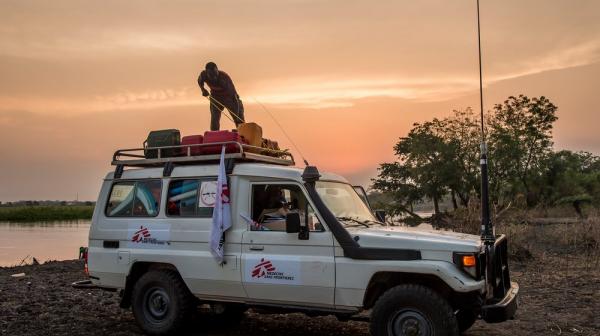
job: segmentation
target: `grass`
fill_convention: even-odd
[[[524,262],[533,258],[544,258],[548,255],[561,256],[583,256],[587,267],[600,267],[600,215],[598,209],[590,208],[586,210],[587,218],[583,219],[574,217],[575,212],[568,208],[554,208],[552,209],[536,209],[530,210],[514,209],[495,219],[495,228],[497,234],[507,234],[509,245],[509,256],[512,260]],[[455,231],[479,235],[480,218],[479,209],[461,209],[451,214],[450,220],[445,223],[445,227]],[[551,216],[553,220],[547,224],[535,219]]]
[[[94,206],[80,205],[76,205],[72,206],[27,206],[5,207],[0,207],[0,221],[17,222],[32,222],[55,221],[70,220],[87,219],[91,219],[93,214]]]

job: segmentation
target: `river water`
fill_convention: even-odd
[[[90,225],[90,220],[82,220],[78,221],[33,223],[12,223],[0,222],[0,267],[18,265],[23,260],[30,263],[33,256],[41,263],[48,260],[64,260],[75,259],[78,257],[79,247],[88,245],[88,236]]]

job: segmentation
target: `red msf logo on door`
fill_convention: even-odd
[[[136,231],[133,236],[131,241],[134,242],[141,242],[143,239],[152,237],[151,236],[150,232],[147,227],[141,226],[140,225],[140,230]]]
[[[251,274],[253,278],[259,278],[263,277],[268,274],[266,273],[269,272],[274,272],[276,269],[273,265],[271,261],[261,258],[260,262],[256,265],[252,271],[252,274]]]
[[[230,202],[230,194],[227,183],[224,183],[222,186],[221,200],[222,204],[229,204]]]

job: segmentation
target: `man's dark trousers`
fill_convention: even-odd
[[[237,97],[224,98],[220,97],[212,97],[210,105],[211,119],[211,123],[210,127],[211,131],[216,131],[220,129],[220,120],[221,114],[224,109],[223,104],[231,113],[231,115],[236,125],[236,127],[240,124],[244,122],[244,108],[241,100]],[[214,98],[217,102],[213,101]]]

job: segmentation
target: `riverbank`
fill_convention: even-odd
[[[91,220],[94,209],[94,205],[65,205],[63,206],[20,206],[0,207],[0,222],[34,222],[53,221],[84,220]]]
[[[597,317],[600,300],[600,256],[596,234],[581,242],[585,230],[590,232],[589,227],[569,224],[565,226],[556,225],[514,228],[511,232],[516,247],[527,248],[527,254],[514,254],[511,263],[512,280],[520,284],[520,306],[515,320],[497,324],[488,324],[478,321],[465,335],[475,336],[494,335],[600,335],[600,321]],[[88,290],[76,290],[69,285],[73,282],[84,279],[83,264],[78,261],[48,262],[42,265],[0,268],[0,334],[15,335],[122,335],[141,335],[130,310],[119,309],[119,294],[96,289]],[[186,335],[240,336],[245,335],[255,336],[262,335],[318,336],[332,335],[353,336],[368,336],[368,322],[340,322],[333,316],[311,318],[301,314],[285,314],[261,315],[249,310],[241,323],[224,328],[198,317]],[[11,277],[11,274],[26,273],[21,277]]]

